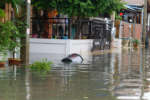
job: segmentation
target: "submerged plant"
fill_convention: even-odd
[[[29,68],[33,71],[41,72],[42,71],[46,72],[50,71],[52,64],[52,62],[45,60],[41,60],[43,61],[37,61],[30,65],[29,64]]]
[[[138,44],[140,43],[140,41],[136,39],[135,39],[131,42]]]
[[[139,45],[140,43],[141,42],[137,39],[133,39],[132,41],[133,45]]]

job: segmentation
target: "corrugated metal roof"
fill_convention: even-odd
[[[137,12],[142,11],[143,6],[139,6],[131,5],[124,5],[127,9],[132,11],[136,12],[139,11]]]
[[[122,0],[122,1],[127,3],[129,5],[140,5],[138,6],[144,5],[144,0]],[[149,1],[150,1],[150,0],[149,0]]]

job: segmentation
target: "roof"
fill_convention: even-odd
[[[139,6],[144,5],[144,0],[121,0],[126,3],[128,4],[126,5],[138,5]],[[149,1],[150,1],[150,0],[149,0]]]
[[[143,7],[143,6],[130,5],[124,5],[127,9],[135,12],[141,12]]]

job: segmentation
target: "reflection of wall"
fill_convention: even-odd
[[[140,50],[134,51],[131,50],[131,53],[130,50],[122,50],[123,53],[119,55],[120,54],[113,54],[112,57],[112,65],[111,63],[112,69],[112,73],[111,80],[113,95],[116,95],[117,99],[122,100],[131,100],[132,98],[139,99],[141,95],[141,88],[143,83],[142,82],[142,76],[140,68]]]
[[[122,58],[122,68],[121,72],[123,72],[124,73],[129,71],[129,69],[134,71],[138,71],[139,70],[140,62],[140,50],[135,51],[131,51],[131,55],[129,50],[123,50],[122,53],[123,51]]]

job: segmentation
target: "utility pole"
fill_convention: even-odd
[[[31,0],[27,0],[27,24],[28,26],[26,30],[26,53],[25,57],[26,55],[25,59],[26,57],[25,61],[25,65],[28,65],[29,63],[29,40],[30,36],[29,38],[30,34],[30,20],[31,12],[30,14],[31,8]]]
[[[21,48],[21,58],[23,62],[23,65],[28,65],[29,63],[29,40],[30,36],[29,38],[30,32],[30,14],[31,8],[30,10],[31,4],[31,0],[26,0],[26,20],[27,26],[26,31],[25,38],[21,39],[21,42],[23,46]]]
[[[144,12],[143,16],[144,14],[142,21],[143,19],[143,24],[142,37],[142,42],[145,47],[146,39],[147,33],[146,29],[147,31],[147,0],[144,0]]]

